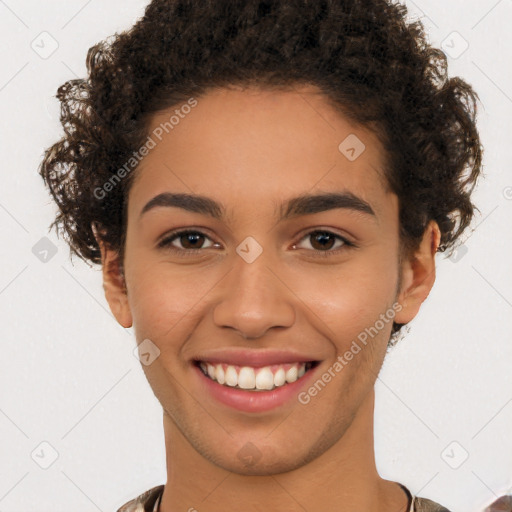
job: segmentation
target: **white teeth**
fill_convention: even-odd
[[[234,366],[229,365],[226,370],[225,375],[225,383],[229,386],[235,387],[238,383],[238,376],[236,370]]]
[[[293,366],[286,372],[286,381],[289,383],[295,382],[297,380],[298,376],[298,372],[297,367]]]
[[[222,365],[216,365],[215,368],[215,378],[219,384],[224,384],[225,382],[225,376],[224,371]]]
[[[277,387],[281,387],[288,383],[292,383],[296,381],[306,373],[306,369],[312,366],[308,363],[298,363],[281,365],[273,373],[272,368],[278,365],[264,367],[256,369],[248,366],[240,367],[236,367],[232,365],[215,364],[200,362],[200,366],[204,374],[215,380],[220,384],[247,390],[271,390]]]
[[[286,381],[285,376],[285,372],[283,368],[279,368],[275,374],[274,377],[274,385],[277,387],[284,385]]]
[[[243,389],[254,389],[256,381],[254,369],[250,367],[241,367],[238,377],[238,386]]]
[[[274,377],[270,368],[264,367],[257,373],[256,378],[255,385],[257,389],[264,390],[271,390],[274,386]]]

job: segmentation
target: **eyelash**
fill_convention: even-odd
[[[179,230],[169,233],[163,240],[158,243],[158,248],[165,248],[168,250],[181,257],[195,257],[199,251],[203,250],[201,248],[197,249],[179,249],[170,244],[181,236],[188,234],[193,234],[203,236],[208,239],[211,238],[201,231],[189,229],[187,230]],[[315,229],[305,234],[299,241],[300,242],[309,236],[318,233],[320,233],[332,236],[343,242],[342,246],[336,249],[332,249],[324,251],[313,249],[313,256],[316,257],[326,258],[338,254],[351,248],[355,248],[356,244],[337,234],[327,230],[321,229]]]

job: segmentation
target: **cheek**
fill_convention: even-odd
[[[155,263],[150,268],[141,266],[133,269],[130,277],[132,286],[129,290],[129,301],[133,319],[134,328],[138,342],[147,337],[159,346],[165,344],[167,348],[175,339],[177,344],[191,330],[194,319],[194,308],[200,308],[202,301],[207,295],[213,284],[205,278],[205,273],[195,273],[189,269],[178,272],[171,271],[169,265]]]
[[[308,318],[327,339],[332,339],[343,346],[352,342],[364,329],[374,325],[381,315],[391,307],[394,299],[398,275],[396,256],[390,247],[374,247],[351,256],[344,262],[335,264],[327,263],[295,262],[289,266],[274,270],[283,282],[293,291],[292,295],[283,292],[283,300],[293,301],[291,306]],[[135,263],[127,269],[127,280],[129,288],[129,300],[136,337],[139,343],[149,337],[161,350],[164,346],[167,352],[171,345],[177,350],[204,316],[208,314],[208,296],[216,296],[216,305],[223,299],[214,293],[215,284],[221,284],[224,288],[223,277],[229,269],[221,265],[204,266],[192,264],[178,267],[162,260],[146,261],[142,254],[131,253],[135,256],[131,261]],[[275,286],[275,293],[280,293],[281,286]],[[224,298],[230,289],[223,288]],[[237,279],[232,279],[233,286],[237,286]]]
[[[395,297],[398,275],[398,269],[393,254],[382,257],[369,253],[368,256],[363,256],[327,270],[318,269],[296,275],[295,282],[300,283],[297,294],[309,308],[313,310],[320,321],[328,327],[327,337],[333,339],[343,347],[350,344],[359,334],[376,323],[382,314],[391,310]],[[387,320],[383,331],[391,330],[392,322]]]

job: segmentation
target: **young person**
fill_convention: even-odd
[[[288,510],[409,512],[448,510],[430,500],[413,496],[404,485],[381,478],[376,469],[373,440],[374,385],[388,348],[396,342],[401,327],[414,319],[435,281],[435,254],[452,248],[473,218],[471,193],[480,171],[482,151],[476,126],[476,92],[460,78],[447,78],[445,54],[426,43],[421,22],[406,22],[406,7],[383,0],[237,0],[231,1],[153,0],[133,28],[89,49],[87,78],[67,82],[59,90],[65,136],[47,151],[40,171],[60,209],[53,225],[61,227],[74,254],[102,266],[105,296],[117,321],[126,328],[133,325],[145,374],[163,409],[168,481],[123,504],[118,512],[153,511]]]

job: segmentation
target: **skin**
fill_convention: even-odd
[[[117,254],[101,243],[104,287],[107,300],[118,322],[125,327],[133,326],[138,344],[148,338],[160,349],[160,356],[143,368],[153,391],[163,407],[168,477],[160,508],[160,512],[247,510],[406,512],[408,498],[398,484],[381,478],[375,466],[373,433],[374,385],[385,356],[392,325],[390,321],[306,406],[296,400],[265,413],[245,413],[223,406],[201,392],[191,358],[211,347],[239,347],[249,349],[290,348],[321,362],[316,371],[319,377],[350,348],[352,341],[397,302],[403,308],[394,316],[397,323],[411,322],[435,281],[435,254],[441,237],[436,222],[430,222],[415,253],[400,260],[398,198],[388,190],[383,174],[384,152],[375,134],[341,116],[313,86],[277,91],[233,88],[216,90],[198,98],[198,104],[142,161],[128,196],[127,232],[123,279]],[[276,205],[300,194],[348,190],[370,204],[376,215],[339,208],[278,222]],[[225,205],[227,216],[223,221],[175,207],[157,207],[139,217],[144,204],[161,192],[195,193],[210,197]],[[199,230],[207,236],[190,257],[181,257],[166,247],[158,248],[156,243],[177,228]],[[251,264],[235,253],[238,245],[249,235],[258,241],[264,252]],[[352,163],[337,148],[349,134],[355,134],[367,147]],[[316,229],[328,230],[357,244],[332,254],[342,243],[335,237],[325,250],[310,233]],[[248,466],[237,454],[249,442],[257,448],[257,460]],[[153,117],[151,131],[172,115],[175,107]],[[171,244],[177,250],[193,252],[179,236]]]

